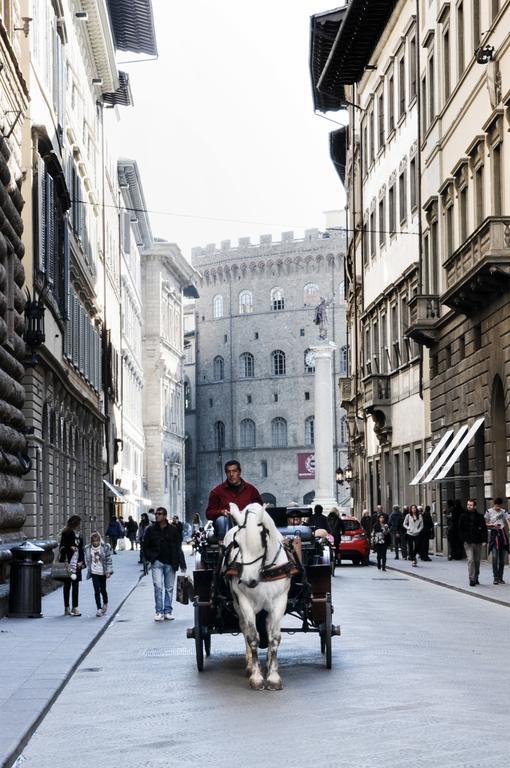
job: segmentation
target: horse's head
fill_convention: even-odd
[[[262,523],[265,513],[265,508],[261,505],[257,503],[252,503],[248,505],[243,510],[239,510],[238,506],[231,502],[229,505],[230,510],[230,514],[238,527],[243,528],[247,527],[250,524],[258,525]]]

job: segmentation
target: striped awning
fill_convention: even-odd
[[[449,472],[484,422],[484,418],[480,417],[471,426],[463,425],[456,433],[452,428],[446,432],[410,483],[410,485],[426,484],[454,478],[447,478]]]

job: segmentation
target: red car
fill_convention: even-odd
[[[344,533],[341,538],[337,553],[337,561],[352,560],[353,565],[369,565],[370,542],[366,534],[359,521],[354,517],[343,517],[342,520],[344,524]]]

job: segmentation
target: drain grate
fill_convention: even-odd
[[[143,657],[154,658],[163,658],[173,656],[187,656],[194,655],[195,651],[193,646],[193,648],[152,648],[146,649],[143,653]]]
[[[119,618],[120,619],[116,619],[115,623],[126,623],[132,620],[128,619],[125,619]]]
[[[80,673],[92,673],[104,671],[102,667],[90,667],[88,668],[82,668],[77,671]]]
[[[383,579],[376,577],[372,577],[371,581],[372,580],[383,583],[383,582],[390,581],[408,581],[409,579],[410,578],[404,577],[384,577],[384,579]]]

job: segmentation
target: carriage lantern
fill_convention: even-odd
[[[40,294],[38,299],[32,297],[28,288],[26,288],[27,298],[25,306],[25,323],[24,340],[26,344],[33,352],[43,344],[45,340],[45,331],[44,316],[45,312],[44,297],[43,293]]]

